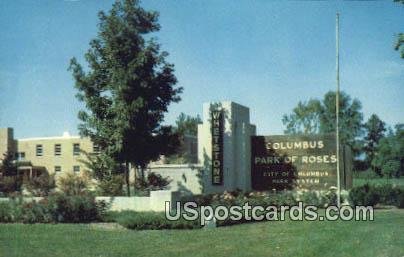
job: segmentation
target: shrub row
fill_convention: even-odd
[[[76,195],[53,194],[37,202],[23,202],[21,198],[16,198],[6,202],[0,202],[0,222],[48,223],[65,222],[73,223],[99,221],[114,221],[129,229],[141,230],[148,229],[189,229],[200,228],[199,221],[189,221],[182,219],[175,221],[170,221],[166,219],[164,213],[148,212],[135,212],[131,211],[117,212],[110,212],[106,215],[107,205],[103,202],[97,202],[93,196],[88,194]],[[226,192],[222,194],[216,194],[200,196],[194,196],[190,199],[183,199],[183,201],[193,201],[200,205],[208,205],[215,207],[219,205],[230,206],[234,205],[243,206],[247,201],[250,206],[274,206],[279,207],[282,205],[292,206],[297,205],[298,201],[302,201],[306,205],[314,205],[318,207],[325,207],[331,205],[336,205],[336,195],[334,191],[322,193],[310,191],[299,193],[287,191],[277,192],[257,192],[243,193],[239,191],[233,192]],[[401,208],[404,208],[404,189],[386,184],[377,186],[367,184],[352,189],[349,194],[349,199],[353,205],[374,205],[378,204],[395,205]],[[250,222],[246,220],[234,221],[230,220],[217,221],[217,226],[224,226],[239,223]]]
[[[201,227],[197,221],[188,221],[182,218],[175,221],[171,221],[167,220],[164,213],[156,212],[143,212],[125,211],[120,212],[109,213],[106,221],[114,221],[126,228],[130,229],[139,230],[150,230],[173,229],[195,229]]]
[[[337,199],[336,192],[333,190],[324,192],[308,191],[301,192],[299,193],[291,191],[274,191],[252,192],[244,193],[240,191],[229,192],[225,192],[221,194],[217,194],[203,195],[184,197],[181,202],[194,201],[199,205],[197,206],[208,205],[212,206],[223,205],[227,206],[232,205],[236,205],[243,206],[247,201],[250,205],[273,206],[279,207],[282,205],[286,205],[291,206],[295,205],[300,201],[307,205],[314,205],[318,207],[325,207],[331,205],[336,205]]]
[[[61,194],[53,194],[48,197],[40,201],[24,202],[20,199],[12,199],[6,202],[0,202],[0,222],[12,222],[35,223],[55,223],[59,222],[66,223],[74,223],[89,222],[101,220],[107,209],[105,202],[97,202],[93,196],[89,195],[81,195],[69,196]]]
[[[240,192],[226,193],[214,196],[210,205],[214,206],[221,205],[229,206],[234,205],[242,206],[246,203],[253,207],[256,206],[275,206],[279,211],[281,206],[293,206],[298,205],[298,201],[302,201],[304,205],[314,205],[320,208],[336,204],[337,197],[334,191],[321,192],[307,191],[298,193],[291,191],[267,191],[265,192],[258,192],[242,193]],[[257,222],[256,220],[248,219],[244,219],[244,215],[241,220],[236,221],[229,218],[222,221],[217,221],[217,226],[225,226],[244,223]]]
[[[277,192],[257,192],[243,193],[239,191],[234,192],[226,192],[222,194],[203,195],[197,196],[187,197],[182,200],[184,202],[191,201],[195,202],[200,206],[211,206],[215,208],[220,205],[229,207],[237,205],[242,207],[247,201],[250,206],[275,206],[279,208],[282,204],[290,206],[297,205],[299,200],[311,205],[322,207],[336,204],[336,194],[331,191],[323,194],[312,192],[305,192],[299,195],[295,193],[287,191]],[[199,220],[191,221],[186,220],[181,217],[179,221],[171,221],[167,220],[164,213],[150,212],[143,212],[123,211],[121,212],[110,212],[105,217],[104,221],[111,222],[116,222],[129,229],[139,230],[152,229],[150,230],[169,229],[191,229],[200,228]],[[239,220],[234,220],[230,219],[216,221],[216,226],[225,226],[256,221],[249,220],[242,218]]]
[[[366,185],[356,187],[351,190],[349,194],[349,197],[352,204],[358,206],[358,205],[373,206],[377,204],[388,205],[392,205],[396,206],[400,208],[404,208],[404,187],[396,187],[389,184],[378,185],[364,184]]]
[[[16,192],[20,192],[21,191],[22,183],[23,181],[21,176],[1,176],[0,179],[0,197],[8,196],[11,195]]]

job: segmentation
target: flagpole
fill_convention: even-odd
[[[337,168],[337,205],[339,209],[340,207],[341,202],[340,195],[341,191],[340,184],[340,158],[339,131],[339,98],[340,88],[339,67],[339,13],[336,13],[336,146]]]

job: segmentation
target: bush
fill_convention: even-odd
[[[353,205],[358,206],[360,205],[365,206],[372,206],[376,205],[379,201],[380,197],[378,193],[373,186],[369,185],[370,184],[365,184],[365,185],[353,188],[349,193],[349,197]]]
[[[369,169],[365,171],[356,171],[353,173],[353,177],[355,178],[364,179],[371,179],[380,178],[381,176],[377,173],[374,171],[370,169]]]
[[[96,202],[94,197],[90,195],[82,195],[68,196],[60,194],[54,194],[40,201],[22,202],[22,199],[14,199],[7,202],[0,202],[0,222],[13,222],[36,223],[52,223],[56,222],[75,223],[88,222],[102,220],[107,208],[106,202]]]
[[[375,190],[378,194],[380,198],[379,203],[387,205],[393,205],[398,206],[399,204],[399,197],[403,190],[398,187],[394,187],[390,184],[384,184],[382,185],[374,186]]]
[[[399,160],[388,160],[387,162],[383,164],[382,169],[382,173],[384,177],[389,178],[394,177],[399,178],[401,174],[400,175],[400,170],[401,164]]]
[[[135,183],[135,186],[136,190],[152,191],[159,190],[163,190],[167,188],[171,181],[168,177],[164,177],[159,174],[153,173],[155,172],[151,172],[147,175],[147,179],[138,178]]]
[[[121,225],[129,229],[140,230],[150,230],[173,229],[191,229],[200,228],[198,221],[189,221],[182,219],[175,221],[171,221],[167,220],[164,213],[154,212],[142,212],[124,211],[117,214],[115,214],[115,220]]]
[[[59,179],[58,187],[62,193],[63,192],[66,195],[70,196],[79,195],[87,195],[89,191],[88,190],[88,183],[89,183],[87,178],[77,175],[73,173],[69,173]]]
[[[336,190],[328,190],[322,197],[322,202],[324,207],[331,206],[337,206],[338,198]],[[340,194],[340,201],[343,202],[344,200],[342,196]]]
[[[107,209],[107,205],[103,202],[96,202],[95,197],[91,195],[70,195],[57,194],[50,196],[47,200],[49,208],[55,222],[75,223],[82,222],[89,222],[94,221],[101,220]]]
[[[404,190],[401,190],[400,194],[398,196],[397,203],[397,207],[402,208],[404,208]]]
[[[0,222],[4,223],[19,222],[31,223],[37,220],[44,220],[42,215],[40,219],[36,217],[41,215],[37,214],[42,211],[39,210],[42,206],[37,207],[35,202],[23,203],[22,198],[17,198],[15,199],[11,199],[7,201],[0,202]]]
[[[209,205],[214,208],[220,205],[229,206],[242,206],[247,203],[251,206],[275,206],[278,208],[282,205],[287,205],[292,206],[297,204],[297,200],[294,196],[293,192],[286,191],[274,192],[250,192],[246,193],[238,190],[231,192],[225,192],[221,194],[202,195],[194,196],[187,196],[182,198],[182,202],[193,201],[197,203],[199,207],[203,205],[205,206]],[[234,220],[228,219],[220,221],[216,221],[217,226],[225,226],[237,224],[251,222],[255,222],[252,220],[248,220],[243,217],[242,216],[241,220]]]
[[[183,203],[191,201],[196,202],[198,206],[204,205],[208,205],[212,202],[213,194],[209,194],[205,195],[186,195],[181,198],[181,202]]]
[[[349,193],[349,197],[353,205],[362,205],[373,206],[377,204],[390,205],[394,205],[400,208],[404,208],[404,188],[392,186],[391,184],[373,185],[365,184],[365,185],[353,188]]]
[[[290,206],[298,204],[293,192],[288,191],[270,192],[249,192],[245,193],[241,191],[225,192],[221,194],[202,195],[194,196],[187,196],[182,199],[183,202],[191,200],[195,202],[199,205],[209,205],[213,206],[222,205],[238,205],[243,206],[247,201],[251,206],[262,205],[270,205],[278,207],[282,205],[288,205]]]
[[[21,221],[24,223],[49,223],[54,222],[54,221],[51,210],[45,201],[35,202],[34,200],[33,202],[25,203],[21,206],[22,212]]]
[[[105,178],[99,182],[98,187],[98,194],[104,196],[120,196],[124,195],[123,188],[122,190],[123,184],[123,177],[120,175],[112,175],[111,177]]]
[[[22,182],[22,178],[18,176],[0,176],[0,193],[3,193],[3,195],[7,196],[12,193],[21,191]]]
[[[14,222],[14,220],[11,214],[11,210],[10,212],[11,207],[8,201],[0,202],[0,222],[4,223],[13,222]]]
[[[31,179],[30,179],[26,185],[26,187],[27,191],[31,193],[34,196],[46,196],[56,187],[55,178],[54,174],[50,175],[48,173],[44,173],[39,176]]]
[[[309,205],[313,205],[318,207],[322,207],[324,206],[324,202],[322,196],[318,193],[314,191],[306,191],[305,193],[304,191],[300,197],[300,199],[304,204]]]
[[[21,206],[23,202],[21,197],[17,198],[13,198],[10,200],[9,201],[9,214],[11,217],[13,222],[21,221],[23,215],[23,211],[21,207]]]
[[[167,187],[171,182],[170,178],[168,177],[164,177],[159,174],[153,173],[155,172],[151,172],[147,175],[146,179],[141,178],[137,178],[134,184],[134,195],[137,196],[148,196],[150,195],[150,191],[163,190],[167,189]]]
[[[147,183],[148,187],[151,191],[156,190],[163,190],[167,188],[171,181],[169,177],[163,177],[159,174],[157,174],[153,172],[152,172],[148,174],[147,179]]]

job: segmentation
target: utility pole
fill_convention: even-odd
[[[340,178],[340,159],[339,128],[339,94],[340,88],[339,67],[339,13],[337,13],[336,16],[336,146],[337,168],[337,204],[338,208],[340,208],[341,202],[340,195],[341,191]]]

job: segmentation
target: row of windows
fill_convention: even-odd
[[[60,166],[54,166],[54,169],[55,173],[60,172],[62,172],[62,167]],[[76,172],[80,172],[80,166],[76,165],[77,166],[73,166],[73,171]]]
[[[54,155],[57,156],[61,156],[62,150],[61,144],[55,144],[54,147]],[[37,144],[39,145],[36,145],[36,156],[43,156],[43,147],[41,144]],[[78,155],[80,154],[80,144],[73,144],[73,155],[77,156]],[[19,160],[24,160],[25,158],[25,152],[19,152],[15,154],[16,159]],[[100,151],[99,147],[96,145],[94,145],[93,148],[93,152],[95,153],[99,153]]]
[[[60,144],[55,144],[54,147],[54,155],[57,156],[61,156],[62,152],[62,145]],[[80,144],[78,143],[74,143],[73,146],[73,155],[75,156],[80,155]],[[44,151],[43,149],[43,145],[41,144],[37,144],[36,147],[36,156],[43,156]],[[100,150],[98,146],[97,145],[93,145],[93,152],[95,153],[99,153]],[[20,152],[18,156],[18,159],[23,159],[25,158],[25,154],[24,152]]]
[[[54,154],[55,156],[59,156],[61,155],[62,149],[61,144],[55,144],[54,147]],[[78,155],[80,154],[80,144],[76,143],[74,143],[73,146],[73,155],[77,156]],[[36,156],[43,156],[43,145],[39,144],[37,144],[36,147]]]

